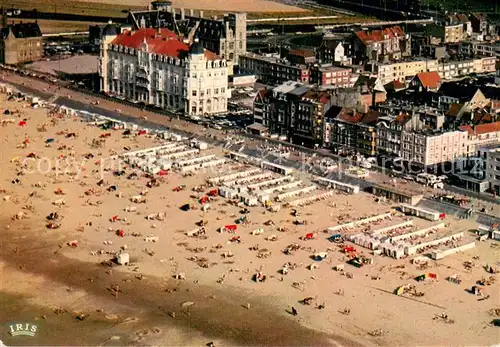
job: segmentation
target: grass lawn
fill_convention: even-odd
[[[36,9],[41,12],[51,12],[75,14],[110,17],[126,17],[128,13],[123,13],[122,10],[133,9],[142,9],[142,7],[133,7],[120,5],[119,1],[115,4],[91,3],[80,2],[68,0],[3,0],[1,5],[5,8],[18,8],[22,10],[31,10]]]

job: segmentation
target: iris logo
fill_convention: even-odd
[[[38,326],[33,324],[27,323],[16,323],[18,324],[13,324],[9,325],[9,334],[12,336],[29,336],[34,337],[37,332],[38,328]]]

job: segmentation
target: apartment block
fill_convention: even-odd
[[[495,145],[500,143],[500,122],[492,122],[494,123],[489,123],[474,125],[476,126],[464,125],[459,127],[460,130],[465,132],[468,136],[466,156],[474,156],[478,152],[480,148],[487,146]]]
[[[382,29],[383,30],[361,31],[355,32],[352,39],[353,55],[356,62],[371,61],[386,62],[392,60],[397,60],[411,55],[411,39],[410,35],[405,33],[400,26],[395,26]]]
[[[209,115],[227,112],[227,91],[228,81],[226,60],[219,57],[214,53],[206,49],[198,42],[181,41],[174,32],[167,29],[144,28],[134,31],[126,31],[118,35],[104,36],[101,44],[99,73],[101,82],[101,90],[109,95],[125,97],[130,100],[172,110],[179,111],[192,115]]]
[[[248,52],[248,53],[241,55],[239,61],[239,73],[252,74],[265,83],[276,85],[289,81],[293,81],[305,83],[309,83],[309,69],[306,65],[300,64],[293,64],[286,60],[277,57],[273,55],[267,56]]]
[[[39,25],[36,23],[19,23],[8,25],[0,29],[0,64],[13,64],[11,65],[39,60],[43,57],[43,45],[42,34]]]
[[[285,137],[294,143],[310,146],[322,144],[324,116],[332,104],[332,97],[330,93],[291,80],[272,89],[266,89],[259,91],[254,101],[254,126],[259,125],[267,128],[269,134],[274,134]]]
[[[466,14],[454,14],[453,15],[449,15],[446,22],[449,24],[461,24],[463,25],[463,29],[465,36],[471,36],[473,31],[472,29],[472,25],[471,21]]]
[[[464,27],[462,23],[454,24],[446,24],[431,24],[427,25],[425,31],[427,35],[438,38],[440,39],[442,43],[457,43],[465,39],[466,35],[464,31]]]
[[[332,106],[325,116],[324,146],[331,149],[334,153],[345,155],[358,152],[366,156],[372,156],[376,155],[376,125],[379,118],[382,114],[374,110],[370,110],[365,113],[350,109]]]
[[[405,61],[379,64],[376,66],[377,74],[383,85],[385,85],[393,81],[398,81],[403,82],[419,73],[433,71],[438,71],[438,61],[434,59],[414,59]]]
[[[402,138],[402,158],[416,164],[420,164],[423,167],[427,167],[453,161],[466,155],[468,142],[467,133],[463,131],[451,131],[447,132],[439,131],[434,132],[420,131],[407,132],[403,131]]]
[[[500,42],[494,42],[472,41],[464,41],[460,43],[460,53],[469,56],[479,56],[494,57],[500,60]]]
[[[486,178],[490,183],[490,190],[493,191],[496,196],[500,196],[500,144],[498,144],[493,148],[489,148],[482,150],[484,152],[486,173]]]
[[[343,68],[334,66],[320,65],[310,67],[310,84],[316,84],[322,86],[328,86],[344,88],[353,86],[353,81],[352,70],[348,68]]]

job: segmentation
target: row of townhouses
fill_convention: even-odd
[[[371,103],[367,98],[363,99],[362,84],[352,88],[330,90],[293,81],[287,82],[274,88],[262,89],[254,100],[254,124],[251,129],[287,138],[294,143],[310,146],[322,146],[337,154],[343,155],[360,154],[366,156],[386,156],[401,159],[424,168],[428,168],[443,163],[451,163],[461,158],[475,157],[484,146],[500,145],[500,101],[486,97],[479,87],[458,85],[454,83],[441,84],[424,73],[414,79],[420,86],[434,83],[435,91],[416,89],[405,90],[414,94],[425,94],[429,104],[418,103],[410,103],[395,99],[384,101],[376,97],[380,92],[376,83],[371,83],[371,88],[366,90],[371,97]],[[467,96],[454,95],[454,91],[463,87],[467,92]]]

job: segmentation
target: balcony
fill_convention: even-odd
[[[136,82],[136,86],[148,89],[150,88],[150,84],[146,82],[138,81]]]
[[[145,73],[147,72],[140,71],[136,73],[136,77],[145,79],[149,80],[150,78],[149,74]]]

